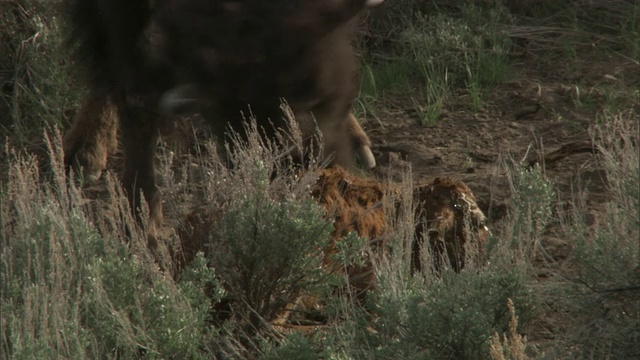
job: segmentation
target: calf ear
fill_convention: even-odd
[[[172,114],[183,115],[194,111],[199,99],[195,85],[188,84],[178,86],[166,91],[161,97],[159,103],[159,109],[163,112]]]

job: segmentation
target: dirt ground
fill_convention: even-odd
[[[475,194],[481,208],[493,223],[504,217],[510,190],[499,164],[508,154],[515,160],[533,161],[569,143],[590,140],[588,129],[596,120],[596,113],[601,110],[605,96],[600,89],[604,87],[620,88],[637,87],[640,83],[640,65],[623,59],[587,60],[564,63],[562,59],[544,65],[532,55],[513,66],[513,77],[486,94],[486,105],[479,112],[471,112],[469,95],[462,93],[445,110],[434,126],[421,126],[409,99],[396,99],[377,114],[377,119],[368,117],[364,125],[373,142],[373,151],[378,163],[376,175],[381,178],[387,177],[398,178],[404,165],[410,165],[416,183],[426,182],[438,176],[449,176],[461,180],[469,186]],[[589,191],[588,203],[601,204],[607,199],[603,169],[599,167],[594,156],[588,153],[574,155],[545,166],[546,175],[554,182],[560,202],[568,202],[578,184],[587,184]],[[589,98],[579,106],[575,105],[576,84],[580,84],[580,96]]]

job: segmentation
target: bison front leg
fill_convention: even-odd
[[[98,90],[92,90],[90,94],[85,98],[73,121],[71,128],[66,132],[63,141],[63,146],[65,157],[65,167],[74,169],[77,174],[81,174],[85,181],[92,182],[98,179],[106,168],[108,157],[117,147],[117,114],[108,94]]]
[[[158,138],[158,115],[151,110],[153,106],[145,106],[145,100],[127,98],[123,96],[117,100],[123,148],[125,157],[123,180],[123,186],[128,197],[133,212],[138,222],[140,221],[141,201],[140,194],[142,193],[149,206],[149,215],[148,234],[149,246],[153,251],[157,246],[157,232],[162,222],[162,203],[155,179],[155,169],[154,164],[156,143]]]

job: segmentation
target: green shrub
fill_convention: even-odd
[[[509,186],[511,190],[511,198],[509,202],[509,218],[510,232],[508,236],[512,248],[520,255],[532,260],[537,256],[544,253],[540,244],[541,237],[552,219],[552,212],[555,201],[555,194],[552,181],[546,177],[540,166],[529,168],[519,163],[513,162],[507,166]]]
[[[460,275],[447,270],[441,279],[429,285],[414,280],[400,292],[394,291],[386,292],[384,286],[398,286],[382,282],[376,296],[377,316],[372,330],[367,330],[366,314],[351,314],[346,325],[342,325],[342,342],[349,340],[353,342],[343,351],[354,358],[407,359],[446,359],[450,358],[471,359],[486,359],[489,354],[489,341],[494,332],[507,332],[510,316],[506,304],[508,298],[513,298],[518,305],[519,317],[528,320],[532,315],[533,298],[526,286],[528,280],[517,270],[499,272],[494,269],[484,272],[463,271]],[[359,329],[355,335],[353,329]]]
[[[44,126],[65,125],[84,91],[77,87],[70,70],[70,60],[67,51],[62,50],[65,33],[64,24],[59,21],[62,1],[58,0],[49,1],[29,0],[10,0],[0,2],[0,26],[3,30],[0,36],[0,81],[5,80],[4,86],[7,91],[0,92],[0,140],[9,135],[14,147],[44,150],[40,141],[42,135],[41,130]],[[1,77],[4,72],[11,75],[5,79]]]
[[[636,141],[639,130],[638,115],[632,111],[618,113],[605,113],[600,124],[593,129],[594,140],[601,152],[600,162],[606,170],[607,186],[612,197],[605,207],[601,218],[596,220],[597,226],[589,225],[586,218],[587,210],[580,194],[576,202],[578,208],[571,214],[565,227],[566,234],[575,240],[575,270],[566,282],[560,283],[556,294],[572,317],[570,321],[572,332],[567,336],[569,343],[577,344],[581,356],[601,358],[635,358],[640,351],[640,245],[638,241],[640,237],[640,190],[638,186],[640,179],[640,152]]]
[[[124,242],[125,231],[105,231],[95,225],[102,223],[85,206],[77,188],[67,184],[61,162],[60,136],[57,136],[51,149],[52,176],[44,184],[40,179],[39,166],[34,157],[12,151],[7,183],[2,184],[0,214],[1,229],[0,234],[0,303],[2,307],[1,337],[3,358],[69,358],[88,359],[118,357],[133,358],[143,355],[164,358],[177,356],[195,358],[202,355],[201,346],[207,333],[206,320],[210,310],[209,300],[204,295],[203,281],[213,281],[211,273],[205,273],[199,283],[193,269],[181,284],[176,285],[173,280],[160,273],[147,252],[135,253]],[[116,217],[135,227],[128,210]],[[140,243],[145,239],[135,232],[131,243]],[[117,201],[127,201],[121,197]]]
[[[266,319],[271,319],[289,303],[293,303],[302,291],[315,293],[327,287],[328,276],[322,266],[323,259],[322,250],[329,243],[330,233],[333,229],[331,222],[323,219],[322,209],[312,200],[278,201],[267,197],[263,194],[247,194],[246,199],[239,199],[223,216],[220,233],[220,242],[217,249],[214,262],[233,295],[238,296],[240,301],[247,306],[251,313],[255,313]]]
[[[438,119],[444,103],[454,88],[466,87],[476,104],[475,111],[481,106],[482,89],[502,82],[506,77],[510,62],[508,54],[511,44],[504,27],[514,21],[503,6],[481,7],[466,3],[446,9],[435,6],[422,6],[400,1],[387,6],[382,14],[371,21],[371,31],[377,34],[382,33],[383,42],[370,44],[365,55],[367,74],[363,81],[361,98],[378,97],[398,90],[404,92],[412,88],[422,89],[422,96],[414,100],[416,109],[421,115],[421,124],[432,124]]]
[[[316,348],[309,337],[299,333],[293,333],[288,335],[282,340],[279,343],[277,347],[271,346],[266,346],[263,354],[258,359],[265,360],[295,359],[302,360],[316,360],[324,357],[328,355],[328,351],[322,351]]]

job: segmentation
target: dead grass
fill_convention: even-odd
[[[510,318],[509,329],[508,333],[503,334],[502,339],[496,332],[490,341],[490,349],[491,359],[496,360],[526,360],[528,357],[525,352],[526,346],[526,336],[523,336],[517,333],[517,323],[518,323],[513,302],[511,299],[508,299],[507,306],[509,310]]]

